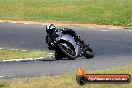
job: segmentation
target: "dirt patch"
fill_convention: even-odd
[[[29,24],[41,24],[46,25],[47,24],[51,24],[51,23],[58,26],[79,26],[91,28],[102,28],[115,29],[129,29],[129,27],[116,26],[110,25],[102,25],[92,24],[82,23],[78,23],[66,21],[67,22],[59,21],[46,21],[48,22],[44,21],[19,21],[5,20],[0,20],[0,22],[5,22],[16,23]]]

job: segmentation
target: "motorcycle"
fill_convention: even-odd
[[[83,57],[82,56],[88,59],[91,58],[93,58],[95,54],[93,50],[88,46],[90,45],[84,45],[80,43],[81,42],[75,40],[74,38],[75,37],[69,34],[63,34],[63,30],[58,29],[58,30],[55,31],[55,36],[51,39],[54,41],[50,44],[48,44],[49,39],[50,41],[50,35],[49,37],[47,32],[46,40],[47,46],[49,50],[55,50],[55,56],[56,60],[59,60],[63,58],[67,58],[71,60],[74,60],[79,57]]]

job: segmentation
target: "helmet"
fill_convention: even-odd
[[[51,31],[56,29],[56,27],[52,24],[50,24],[46,26],[46,31]]]

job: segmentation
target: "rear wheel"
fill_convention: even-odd
[[[65,42],[63,43],[59,43],[58,45],[60,50],[67,58],[71,60],[75,60],[76,58],[76,54],[72,46],[69,44]]]
[[[84,57],[86,57],[88,59],[93,58],[95,54],[93,50],[91,48],[87,48],[84,53]]]

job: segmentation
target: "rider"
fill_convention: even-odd
[[[49,41],[48,42],[46,38],[46,43],[48,43],[50,45],[54,40],[56,36],[56,31],[58,30],[62,30],[62,33],[65,34],[69,34],[73,36],[74,36],[75,40],[75,41],[79,41],[80,43],[84,45],[85,44],[83,40],[80,39],[80,36],[77,35],[74,30],[66,28],[62,29],[58,29],[52,24],[50,24],[46,26],[46,31],[48,35],[47,36],[49,37],[47,37]]]

